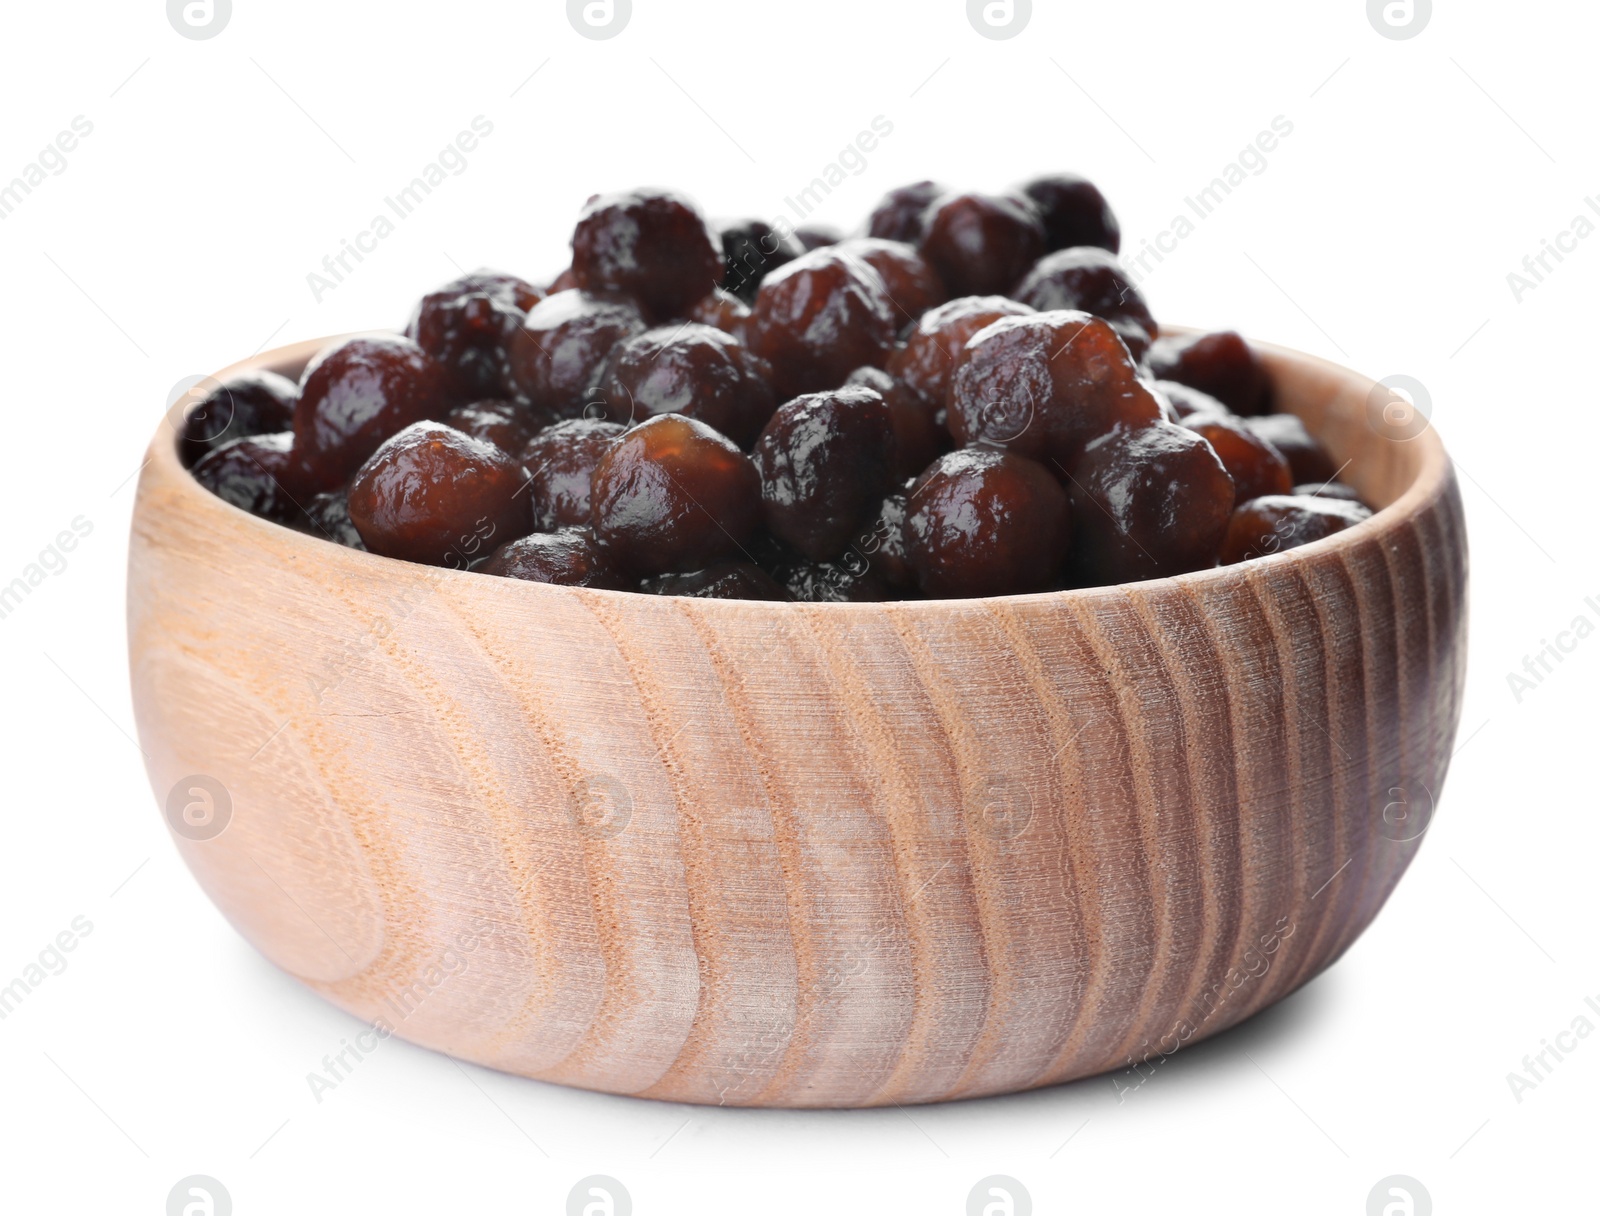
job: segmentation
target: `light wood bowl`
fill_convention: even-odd
[[[134,704],[153,789],[174,823],[199,775],[221,782],[211,838],[173,837],[208,896],[263,955],[346,1011],[408,1040],[511,1073],[610,1092],[698,1103],[801,1107],[907,1104],[1016,1091],[1117,1069],[1130,1086],[1176,1045],[1212,1035],[1287,995],[1339,957],[1375,916],[1414,854],[1450,758],[1464,671],[1466,542],[1453,467],[1432,430],[1401,442],[1373,418],[1369,379],[1305,355],[1262,346],[1282,400],[1319,436],[1378,515],[1334,538],[1246,565],[1129,586],[978,600],[828,606],[716,601],[555,587],[423,567],[349,550],[251,517],[207,493],[179,466],[170,425],[156,433],[139,486],[129,561],[129,627]],[[295,373],[322,343],[312,341],[237,364]]]

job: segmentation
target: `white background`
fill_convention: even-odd
[[[1581,613],[1600,624],[1593,301],[1600,286],[1600,237],[1584,241],[1518,302],[1505,277],[1600,193],[1592,61],[1600,20],[1591,4],[1443,3],[1413,40],[1379,37],[1360,1],[1037,3],[1029,27],[1010,41],[978,37],[960,0],[637,1],[627,30],[609,42],[578,37],[557,0],[462,0],[449,4],[236,0],[228,28],[208,42],[178,37],[158,0],[6,5],[0,83],[0,181],[9,180],[79,114],[94,131],[0,226],[0,325],[7,357],[0,583],[9,582],[77,515],[94,531],[0,627],[7,794],[0,862],[0,985],[81,915],[94,929],[0,1027],[0,1150],[6,1211],[159,1214],[176,1179],[198,1172],[223,1180],[239,1213],[561,1212],[574,1181],[595,1172],[622,1180],[638,1212],[963,1212],[972,1183],[995,1172],[1021,1179],[1039,1212],[1364,1213],[1372,1184],[1394,1172],[1422,1180],[1438,1213],[1593,1210],[1599,1033],[1517,1102],[1505,1078],[1600,996],[1595,869],[1598,640],[1589,639],[1519,702],[1506,675]],[[686,189],[713,213],[773,216],[877,114],[894,130],[818,216],[851,227],[887,188],[925,175],[980,189],[1059,167],[1092,175],[1116,203],[1129,247],[1157,231],[1279,114],[1294,132],[1144,285],[1158,318],[1226,327],[1427,385],[1435,423],[1459,461],[1472,541],[1471,673],[1457,757],[1421,855],[1374,926],[1334,969],[1254,1022],[1176,1057],[1124,1104],[1103,1077],[1020,1097],[906,1111],[794,1113],[696,1109],[573,1092],[458,1064],[392,1039],[319,1105],[305,1077],[358,1026],[264,962],[217,915],[177,859],[133,744],[121,602],[133,475],[172,385],[273,344],[399,322],[422,290],[483,263],[542,279],[560,270],[573,217],[589,192],[653,183]],[[495,125],[469,162],[321,303],[305,279],[478,114]]]

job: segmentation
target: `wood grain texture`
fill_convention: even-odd
[[[1372,920],[1421,842],[1385,825],[1385,808],[1405,802],[1415,823],[1440,792],[1458,719],[1464,660],[1466,544],[1456,479],[1433,431],[1402,442],[1373,420],[1366,378],[1305,356],[1263,346],[1281,397],[1323,440],[1379,515],[1327,541],[1247,565],[1125,587],[970,601],[814,606],[666,598],[538,585],[419,567],[348,550],[254,519],[204,492],[178,464],[169,426],[154,437],[139,487],[130,556],[129,622],[134,706],[157,800],[193,773],[220,780],[232,805],[226,829],[210,840],[173,837],[209,897],[265,956],[343,1008],[415,1042],[514,1073],[619,1093],[701,1103],[834,1107],[921,1102],[1006,1092],[1133,1066],[1127,1085],[1178,1044],[1209,1036],[1281,998],[1335,960]],[[319,344],[311,342],[250,361],[294,373]]]

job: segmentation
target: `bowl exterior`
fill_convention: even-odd
[[[1243,566],[1122,588],[987,600],[856,605],[767,605],[548,587],[387,561],[267,524],[211,498],[177,464],[164,428],[141,480],[129,560],[129,631],[135,709],[152,782],[182,854],[211,899],[265,956],[343,1008],[389,1033],[509,1072],[607,1091],[697,1103],[845,1107],[990,1095],[1106,1072],[1134,1086],[1159,1058],[1277,1001],[1336,959],[1369,924],[1416,851],[1444,777],[1457,720],[1464,660],[1466,549],[1458,490],[1436,437],[1384,449],[1355,424],[1370,381],[1281,352],[1272,361],[1280,389],[1336,449],[1357,450],[1356,484],[1406,486],[1386,512],[1333,540]]]

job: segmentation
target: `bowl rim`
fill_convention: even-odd
[[[1359,523],[1323,539],[1249,561],[1141,581],[997,596],[852,602],[773,601],[651,595],[651,600],[694,601],[697,611],[738,613],[807,609],[830,612],[871,612],[886,609],[913,613],[1003,605],[1027,608],[1089,601],[1167,587],[1198,588],[1247,578],[1271,566],[1308,565],[1344,549],[1352,549],[1404,527],[1447,492],[1454,466],[1431,420],[1418,435],[1399,441],[1419,453],[1414,477],[1398,498]],[[391,568],[408,570],[415,577],[486,580],[522,588],[509,594],[639,598],[640,591],[563,586],[484,575],[468,570],[414,563],[344,546],[251,514],[206,491],[179,461],[177,441],[183,421],[200,402],[194,401],[176,418],[170,404],[149,443],[139,482],[141,495],[147,483],[158,479],[177,489],[184,510],[217,510],[240,517],[233,523],[311,559],[375,573]],[[304,364],[324,348],[359,336],[394,336],[398,330],[377,328],[313,338],[258,352],[204,378],[218,383],[247,371],[272,370],[281,365]],[[1276,361],[1298,364],[1374,388],[1378,382],[1346,366],[1289,347],[1246,338],[1252,349]],[[1163,324],[1160,336],[1207,332],[1196,327]]]

